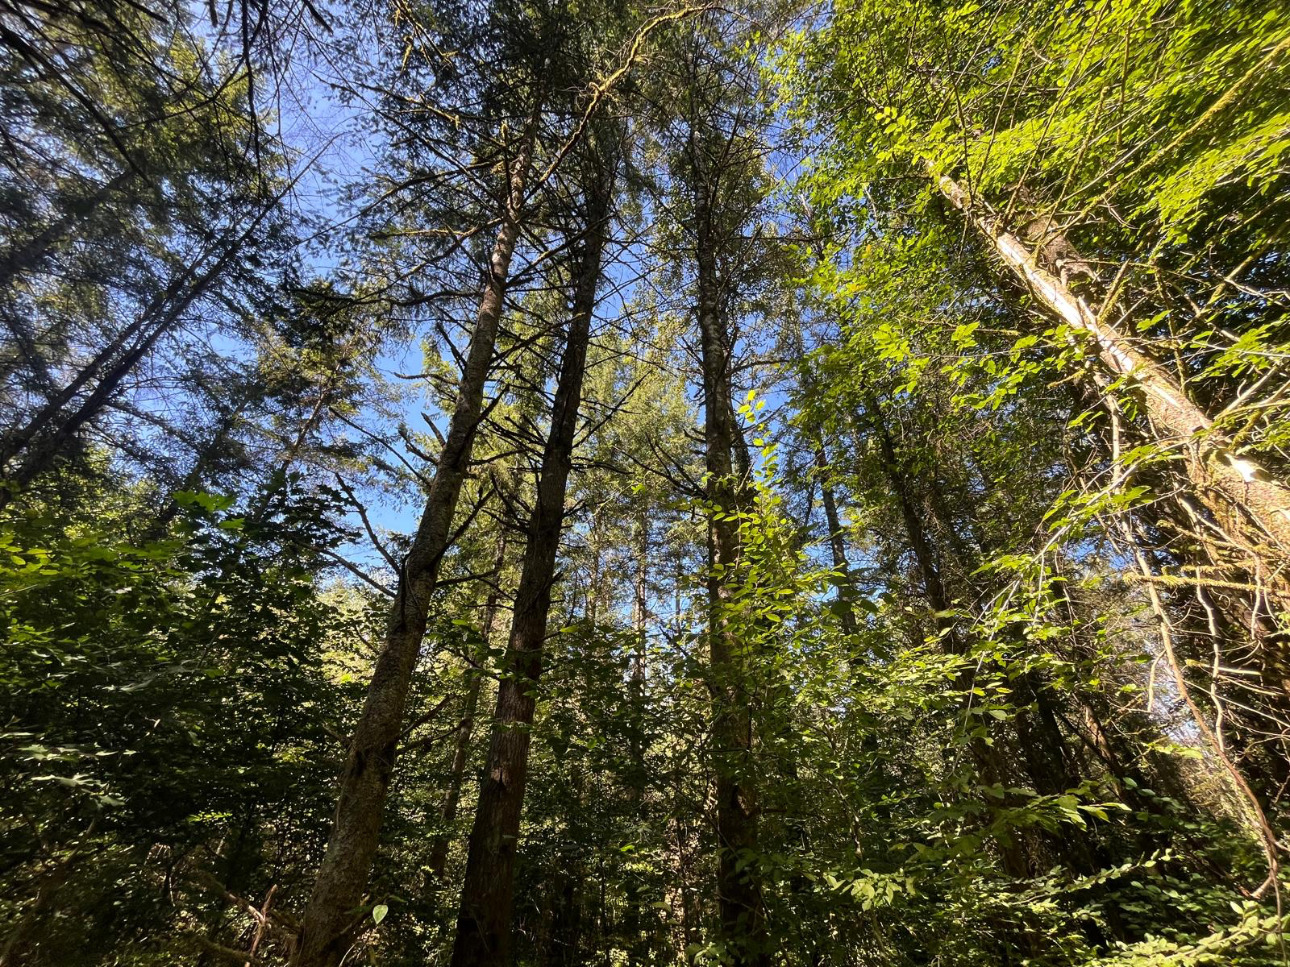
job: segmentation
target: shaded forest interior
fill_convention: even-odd
[[[1173,967],[1287,964],[1290,749],[1290,9],[1257,0],[869,0],[634,3],[630,0],[0,0],[0,967],[721,965],[747,967]]]

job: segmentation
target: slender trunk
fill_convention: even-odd
[[[696,249],[698,298],[697,319],[700,333],[705,421],[705,462],[708,502],[719,511],[708,516],[708,631],[711,681],[708,687],[714,703],[713,756],[716,774],[716,830],[719,851],[717,885],[721,932],[731,947],[735,967],[769,964],[763,899],[755,861],[758,844],[758,804],[752,760],[752,718],[746,680],[745,648],[729,622],[730,580],[742,552],[737,522],[729,518],[747,498],[744,482],[735,475],[735,456],[740,445],[731,397],[730,351],[721,313],[716,259],[708,225],[711,215],[702,192],[697,192],[696,218],[700,226]]]
[[[499,686],[489,753],[468,848],[467,863],[451,967],[508,967],[512,960],[512,918],[515,862],[527,774],[530,737],[554,580],[557,551],[564,519],[566,487],[572,461],[592,315],[600,276],[610,189],[607,184],[591,199],[586,239],[577,274],[570,324],[554,400],[550,434],[544,449],[537,488],[537,500],[530,520],[504,673]]]
[[[645,705],[645,662],[648,622],[648,579],[650,539],[650,520],[643,504],[635,522],[635,543],[636,565],[633,586],[632,620],[635,633],[635,645],[629,657],[630,665],[628,682],[629,720],[629,766],[627,794],[630,812],[629,822],[634,826],[635,842],[641,842],[647,835],[645,828],[645,796],[648,774],[645,758],[646,744]],[[623,925],[629,959],[636,960],[637,948],[648,917],[641,879],[634,875],[626,884],[626,908]]]
[[[1139,789],[1152,789],[1183,803],[1191,803],[1192,798],[1174,757],[1157,752],[1146,752],[1144,757],[1138,751],[1165,737],[1160,725],[1148,712],[1115,707],[1099,690],[1077,688],[1068,693],[1078,712],[1079,724],[1074,730],[1100,761],[1116,783],[1123,799],[1136,809],[1159,808],[1159,804],[1129,789],[1119,781],[1125,777],[1132,779]],[[1076,663],[1095,663],[1098,659],[1099,643],[1085,631],[1085,608],[1068,582],[1063,582],[1056,602],[1070,630],[1069,658]],[[1144,758],[1150,775],[1139,763]]]
[[[967,655],[968,645],[957,633],[950,611],[952,600],[945,584],[943,565],[955,562],[952,542],[947,536],[953,529],[944,497],[934,479],[928,481],[920,501],[898,461],[895,445],[883,419],[878,399],[870,395],[867,401],[892,488],[896,492],[928,600],[936,614],[934,620],[946,650],[959,655]],[[1039,675],[1031,671],[1012,680],[1018,701],[1013,719],[1023,770],[1041,796],[1058,796],[1078,783],[1054,709]],[[1080,838],[1046,836],[1051,851],[1075,871],[1088,875],[1099,869],[1098,851]],[[997,746],[976,738],[968,747],[986,783],[1007,785],[1008,767]],[[1013,876],[1027,874],[1025,858],[1015,844],[1000,837],[998,841],[1006,870]],[[974,684],[967,673],[958,680],[959,688],[966,691]],[[941,549],[938,553],[928,536],[929,530],[941,536]],[[959,570],[973,571],[973,562],[959,560]],[[1114,933],[1120,933],[1115,916],[1110,917]]]
[[[341,778],[336,812],[326,851],[306,909],[292,960],[294,967],[335,967],[347,951],[356,927],[362,922],[363,897],[378,844],[382,815],[393,773],[412,674],[421,649],[431,597],[448,543],[451,524],[470,463],[475,438],[482,418],[484,390],[492,360],[510,265],[521,227],[521,211],[529,173],[537,116],[536,109],[510,172],[506,206],[462,372],[457,399],[418,529],[401,570],[382,651],[378,658]]]
[[[0,292],[8,291],[17,275],[31,271],[65,240],[80,223],[112,193],[123,186],[134,177],[134,172],[127,170],[99,186],[87,196],[69,203],[65,211],[36,235],[12,246],[0,258]]]
[[[548,948],[542,961],[548,967],[575,967],[585,962],[580,957],[582,929],[582,899],[579,887],[585,879],[577,868],[563,870],[558,876],[558,887],[555,892],[551,931]]]
[[[54,379],[47,361],[41,351],[29,319],[25,317],[18,307],[0,305],[0,316],[11,337],[15,351],[10,358],[0,359],[0,383],[7,385],[33,385],[46,394],[54,389]],[[13,373],[25,367],[30,375],[26,380],[12,380]]]
[[[260,494],[247,510],[246,519],[248,523],[261,524],[275,508],[275,502],[283,498],[288,488],[290,472],[304,452],[309,439],[318,429],[331,406],[342,375],[341,370],[357,355],[356,338],[346,344],[341,356],[320,386],[308,413],[299,425],[296,432],[277,457],[273,469],[268,476]]]
[[[967,647],[956,631],[950,610],[950,599],[908,480],[898,461],[894,443],[883,418],[879,402],[871,395],[866,399],[870,422],[877,436],[884,467],[897,500],[926,598],[934,613],[933,620],[944,649],[952,655],[966,655]],[[1008,769],[997,747],[981,738],[974,738],[969,742],[968,750],[984,783],[993,786],[1009,786]],[[1005,870],[1013,877],[1029,876],[1029,862],[1024,848],[1007,834],[996,838]],[[965,670],[956,685],[962,692],[971,689],[971,677]]]
[[[595,523],[593,518],[587,540],[592,550],[592,560],[584,609],[591,627],[595,628],[598,622],[602,579],[601,567],[602,563],[602,553],[595,530]]]
[[[74,869],[81,865],[86,856],[81,844],[77,842],[64,856],[39,875],[39,884],[35,897],[29,905],[21,911],[21,915],[0,947],[0,967],[17,967],[29,962],[37,962],[41,959],[38,953],[29,951],[26,946],[32,935],[39,931],[52,908],[56,908],[56,897]],[[97,823],[96,819],[85,832],[84,841],[90,841]]]
[[[12,292],[17,277],[31,272],[68,238],[81,222],[110,195],[135,176],[133,171],[126,171],[98,187],[86,197],[67,204],[63,213],[35,236],[13,245],[0,258],[0,299]],[[32,326],[18,304],[0,306],[0,312],[19,352],[12,362],[0,363],[0,381],[6,381],[19,364],[25,364],[37,384],[47,391],[52,391],[54,382],[47,362],[41,353]]]
[[[1047,698],[1043,693],[1043,683],[1034,671],[1022,673],[1011,680],[1019,707],[1014,717],[1014,724],[1019,738],[1024,766],[1035,788],[1042,796],[1060,796],[1079,781],[1072,771],[1067,748]]]
[[[675,944],[675,958],[677,962],[692,965],[695,959],[694,946],[698,916],[691,887],[689,847],[689,835],[678,814],[673,814],[672,825],[676,847],[675,857],[677,880],[676,893],[680,903],[679,942]],[[679,778],[672,789],[677,803],[684,801]]]
[[[10,478],[10,488],[0,489],[0,506],[54,463],[78,431],[101,413],[126,378],[162,336],[174,329],[190,306],[223,275],[253,233],[276,205],[276,201],[262,209],[239,235],[223,247],[223,251],[203,269],[205,255],[193,262],[149,303],[139,316],[103,348],[64,388],[52,397],[24,426],[5,435],[0,442],[0,473],[25,449],[28,455]],[[102,372],[96,386],[74,411],[64,415],[64,409]]]
[[[447,830],[456,819],[465,770],[469,755],[476,711],[484,676],[476,670],[471,672],[461,723],[458,729],[447,790],[440,808],[440,820],[445,830],[433,842],[429,864],[432,878],[441,880],[445,871],[450,840]],[[479,651],[481,658],[485,657],[493,637],[500,599],[499,583],[506,552],[506,537],[504,533],[498,540],[498,550],[493,570],[494,584],[487,597],[484,610],[482,646]]]
[[[1051,700],[1039,675],[1033,671],[1024,673],[1012,679],[1018,707],[1013,720],[1026,773],[1039,794],[1045,796],[1058,796],[1079,785],[1080,778],[1076,764],[1071,758]],[[1090,875],[1111,862],[1107,852],[1094,836],[1057,833],[1045,837],[1052,851],[1069,869],[1080,875]],[[1111,909],[1108,913],[1108,925],[1117,938],[1124,932],[1117,913]]]
[[[629,794],[633,807],[634,818],[638,819],[643,800],[647,775],[644,758],[645,748],[644,701],[645,672],[644,661],[647,642],[648,610],[648,578],[650,535],[650,523],[647,515],[642,511],[636,522],[636,568],[633,591],[633,624],[637,642],[630,658],[629,696],[631,720],[630,729],[630,746],[631,772]]]
[[[1132,347],[1129,340],[1056,275],[1039,264],[1024,242],[1004,227],[1001,220],[947,176],[932,176],[940,192],[961,210],[1013,272],[1042,304],[1072,328],[1091,336],[1102,364],[1115,376],[1132,378],[1146,413],[1162,443],[1182,449],[1187,476],[1200,502],[1214,515],[1215,521],[1234,544],[1266,561],[1274,575],[1290,558],[1290,489],[1273,480],[1251,460],[1236,455],[1223,435],[1214,429],[1213,421],[1189,398],[1177,380],[1166,369]],[[1282,578],[1278,579],[1281,594],[1290,594]]]
[[[54,899],[70,875],[73,862],[79,858],[75,852],[68,859],[60,863],[43,876],[34,900],[23,909],[20,917],[0,948],[0,967],[22,967],[27,964],[39,964],[39,954],[29,949],[29,940],[43,927],[48,912],[55,906]]]
[[[74,411],[59,420],[62,408],[75,394],[74,388],[70,393],[65,390],[56,397],[60,404],[47,406],[4,447],[8,457],[26,447],[47,427],[54,426],[50,433],[29,449],[26,457],[10,479],[17,490],[21,490],[52,467],[81,429],[97,417],[116,394],[122,383],[160,338],[172,329],[202,290],[195,286],[183,298],[171,305],[160,320],[132,347],[114,362],[89,394]],[[88,367],[72,383],[80,389],[93,376]],[[0,502],[6,501],[12,492],[0,492]],[[101,369],[97,359],[91,368]],[[213,281],[213,275],[208,275],[203,282]]]
[[[923,586],[925,597],[935,613],[934,621],[938,630],[946,635],[950,648],[958,654],[959,648],[949,615],[950,601],[915,498],[896,455],[895,445],[882,415],[880,403],[875,397],[869,396],[866,401],[870,422],[877,436],[884,467],[901,511],[902,518]]]
[[[834,569],[838,576],[838,597],[839,615],[843,630],[849,637],[858,633],[854,604],[855,591],[846,554],[846,540],[839,516],[835,492],[829,477],[829,465],[826,452],[822,444],[817,442],[814,453],[814,461],[819,474],[822,502],[829,534],[829,543]]]
[[[856,591],[846,552],[846,537],[841,523],[828,455],[821,435],[818,430],[812,440],[814,465],[820,486],[832,562],[837,576],[839,615],[843,631],[853,637],[858,631],[854,603]],[[814,396],[817,391],[815,375],[810,366],[804,366],[800,372],[801,385],[807,396]],[[807,356],[801,332],[795,330],[790,344],[798,357],[804,360]],[[816,249],[817,258],[823,260],[824,254],[822,247]]]

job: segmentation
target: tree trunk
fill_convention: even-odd
[[[412,674],[421,649],[431,597],[448,543],[451,524],[470,463],[474,442],[482,416],[484,390],[492,360],[511,260],[520,234],[522,208],[529,174],[537,117],[536,109],[509,172],[507,201],[460,380],[458,396],[418,529],[401,571],[382,649],[377,662],[341,777],[337,808],[326,851],[306,909],[292,960],[294,967],[335,967],[347,951],[356,927],[362,922],[363,897],[378,844],[382,814],[392,777]]]
[[[483,680],[480,670],[471,671],[462,720],[457,733],[448,786],[440,810],[440,820],[445,829],[434,841],[429,862],[432,879],[441,880],[445,871],[450,837],[446,829],[455,821],[473,733],[474,721]],[[506,552],[506,538],[504,534],[499,540],[496,561],[493,569],[494,583],[486,599],[483,623],[483,642],[479,654],[486,658],[489,645],[493,638],[500,599],[499,583]]]
[[[639,843],[647,834],[645,828],[645,794],[649,776],[645,757],[647,733],[645,719],[645,659],[648,637],[648,579],[650,540],[650,521],[643,503],[635,521],[634,549],[636,556],[633,589],[632,621],[635,634],[635,646],[629,657],[630,667],[628,682],[629,740],[629,772],[627,778],[627,794],[634,840]],[[629,959],[636,959],[643,926],[647,921],[645,897],[639,875],[628,880],[626,887],[626,908],[623,925]]]
[[[215,272],[207,274],[181,298],[173,304],[138,342],[114,362],[89,394],[75,410],[59,420],[63,408],[90,379],[110,361],[110,354],[102,353],[24,427],[5,442],[0,460],[10,459],[29,445],[46,429],[53,426],[52,432],[31,446],[25,458],[9,479],[16,490],[21,490],[52,467],[56,460],[65,453],[76,434],[99,415],[115,395],[121,384],[161,337],[174,328],[186,310],[214,278]],[[12,491],[0,492],[0,506],[14,495]],[[116,350],[123,345],[119,339],[109,349]],[[126,332],[138,333],[139,329],[132,325]]]
[[[489,753],[468,848],[468,856],[451,967],[508,967],[512,960],[512,918],[516,854],[527,775],[530,738],[552,594],[557,551],[564,520],[566,487],[574,448],[591,322],[600,278],[610,187],[603,184],[590,200],[586,238],[577,273],[570,324],[554,400],[550,434],[544,450],[516,598],[505,671],[499,686]]]
[[[1166,369],[1133,348],[1126,337],[1071,290],[1063,280],[1039,264],[1024,242],[1004,227],[1001,220],[948,176],[937,176],[929,171],[939,191],[962,212],[1036,298],[1070,327],[1091,336],[1102,364],[1115,376],[1131,378],[1161,443],[1181,448],[1187,476],[1197,496],[1234,544],[1266,562],[1275,576],[1290,558],[1290,490],[1272,479],[1251,460],[1236,455],[1225,438],[1213,428],[1213,422],[1186,394],[1180,384]],[[1290,594],[1283,576],[1274,578],[1282,595]]]
[[[908,480],[898,461],[894,443],[883,418],[880,405],[876,397],[869,395],[866,401],[870,422],[878,438],[883,464],[898,503],[927,601],[934,613],[933,621],[945,651],[958,657],[966,654],[968,648],[956,631],[951,613],[951,602]],[[968,750],[984,783],[993,786],[1010,786],[1008,768],[997,746],[977,737],[969,741]],[[1026,850],[1010,837],[1004,835],[996,838],[1005,872],[1014,877],[1025,877],[1030,873]],[[966,693],[973,686],[970,674],[964,671],[955,686]]]
[[[714,703],[713,752],[716,779],[718,862],[717,887],[721,928],[736,967],[769,964],[764,908],[756,862],[758,843],[758,805],[752,759],[752,721],[743,644],[727,619],[731,595],[730,578],[742,553],[737,522],[728,518],[747,500],[745,481],[735,477],[735,456],[741,443],[731,400],[730,352],[720,306],[717,266],[709,226],[711,215],[702,191],[696,191],[696,219],[700,227],[696,249],[698,300],[696,315],[700,334],[705,422],[705,468],[707,472],[707,500],[718,511],[708,516],[708,629],[711,680],[708,687]]]
[[[0,489],[0,507],[9,501],[15,493],[51,467],[78,431],[102,412],[124,380],[161,337],[177,325],[189,307],[211,287],[228,268],[258,226],[276,206],[276,200],[259,212],[243,232],[225,246],[217,258],[203,269],[204,254],[151,300],[148,306],[22,427],[6,434],[0,442],[0,473],[7,469],[14,458],[31,448],[19,467],[9,477],[10,487]],[[64,416],[64,408],[102,372],[97,385],[74,411]]]
[[[542,960],[545,967],[578,967],[586,962],[580,957],[583,926],[581,886],[585,879],[581,870],[574,868],[561,871],[557,880],[558,886],[554,893],[554,906],[549,946]]]
[[[898,460],[894,442],[883,418],[880,404],[876,397],[869,395],[866,400],[870,422],[877,436],[884,467],[897,500],[927,601],[935,613],[934,622],[939,632],[944,634],[951,650],[958,653],[962,650],[957,643],[949,616],[950,601],[914,495]]]
[[[840,619],[843,630],[849,637],[858,633],[854,604],[855,591],[846,554],[845,535],[840,521],[835,492],[828,477],[829,465],[823,443],[816,442],[814,460],[819,476],[822,502],[829,534],[829,543],[833,565],[839,580],[837,601],[840,611]]]
[[[635,525],[635,552],[637,556],[633,588],[633,604],[632,615],[636,644],[630,658],[630,673],[628,683],[630,710],[630,750],[631,772],[628,794],[633,807],[633,818],[639,820],[648,775],[645,762],[645,708],[644,703],[645,669],[649,612],[648,605],[648,579],[650,536],[650,520],[642,508]]]

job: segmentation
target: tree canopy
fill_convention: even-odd
[[[0,967],[726,965],[730,967],[1174,967],[1285,964],[1290,797],[1290,14],[1262,3],[1203,0],[634,4],[617,0],[0,1]]]

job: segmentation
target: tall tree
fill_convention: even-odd
[[[246,82],[191,38],[187,16],[141,4],[114,6],[112,30],[82,9],[59,11],[21,4],[7,15],[0,70],[23,92],[6,100],[7,219],[11,228],[0,313],[6,330],[0,365],[10,378],[2,402],[7,424],[0,438],[0,465],[8,481],[4,500],[75,452],[88,429],[107,420],[124,396],[137,405],[145,394],[134,387],[163,339],[246,338],[245,316],[254,316],[291,268],[283,198],[292,185],[282,179],[285,147],[266,141],[262,151],[249,149],[259,130]],[[268,269],[271,259],[288,271]]]
[[[535,76],[528,91],[529,120],[506,146],[499,163],[506,178],[498,230],[461,375],[460,389],[414,541],[402,562],[384,645],[374,669],[362,715],[352,737],[341,782],[333,827],[305,915],[293,962],[301,967],[323,967],[339,963],[351,944],[364,891],[377,848],[384,805],[393,776],[412,671],[420,653],[429,605],[443,557],[450,543],[452,522],[481,420],[485,392],[512,258],[520,235],[541,107],[539,82]]]
[[[707,522],[707,640],[713,725],[713,764],[716,774],[717,893],[724,942],[736,963],[759,964],[769,962],[761,878],[758,872],[758,789],[753,754],[754,731],[747,642],[741,640],[731,620],[733,578],[741,560],[740,514],[750,506],[749,456],[734,402],[735,335],[739,312],[755,289],[765,251],[757,244],[759,206],[763,197],[763,110],[752,87],[752,65],[741,59],[734,41],[722,34],[730,26],[720,15],[710,14],[678,40],[678,134],[669,146],[685,271],[690,278],[691,313],[697,332],[704,418],[703,445],[705,468],[703,499]]]
[[[551,409],[551,424],[538,472],[534,508],[527,527],[526,543],[505,662],[492,724],[492,736],[470,841],[452,962],[456,967],[511,964],[513,955],[512,918],[516,855],[528,768],[529,748],[555,576],[556,558],[566,514],[565,497],[577,431],[589,340],[609,235],[619,149],[613,142],[613,131],[583,163],[594,167],[582,181],[580,236],[574,246],[569,322]]]

